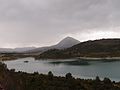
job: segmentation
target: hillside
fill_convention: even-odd
[[[89,41],[78,44],[72,47],[67,49],[65,52],[68,52],[69,54],[69,52],[75,56],[86,56],[93,57],[91,56],[96,57],[120,57],[120,39],[100,39],[102,40]]]
[[[64,50],[51,50],[45,52],[39,55],[38,57],[43,58],[50,58],[48,57],[53,58],[65,58],[70,57],[68,58],[75,57],[120,57],[120,39],[100,39],[102,40],[98,40],[90,41],[82,42],[78,44]],[[58,54],[59,52],[59,55],[56,54]],[[57,51],[57,53],[55,52]]]

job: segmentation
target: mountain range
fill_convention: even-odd
[[[58,44],[50,46],[37,48],[32,50],[27,51],[24,53],[38,53],[36,54],[42,53],[48,50],[53,49],[65,49],[73,46],[80,43],[80,41],[75,39],[71,37],[67,37],[65,38],[58,43]]]
[[[3,53],[14,53],[12,52],[21,53],[38,53],[38,54],[48,50],[51,49],[63,49],[71,47],[81,42],[71,37],[67,37],[65,38],[58,43],[58,44],[50,46],[44,47],[38,47],[40,48],[32,47],[27,47],[17,48],[11,49],[13,48],[0,48],[0,52]]]
[[[35,47],[22,47],[20,48],[0,48],[0,53],[21,53],[26,51],[35,49]]]
[[[34,58],[66,58],[83,57],[120,57],[120,40],[119,38],[107,39],[91,40],[83,42],[81,42],[71,37],[67,37],[65,38],[55,45],[50,46],[46,47],[38,47],[40,48],[32,47],[27,47],[11,49],[12,48],[0,48],[0,52],[3,53],[14,53],[12,52],[19,53],[23,53],[27,55],[31,55],[36,57]]]
[[[77,57],[101,57],[99,58],[104,57],[120,57],[120,39],[101,39],[99,40],[95,40],[91,41],[91,40],[84,42],[82,42],[71,47],[63,50],[53,49],[47,51],[43,53],[36,57],[39,58],[70,58],[74,57],[72,58]]]

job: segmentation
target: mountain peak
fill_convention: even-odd
[[[59,42],[60,43],[64,41],[66,42],[69,41],[75,41],[79,43],[80,43],[80,41],[76,39],[73,38],[73,37],[67,36],[69,37],[66,37]]]
[[[68,39],[72,40],[71,39],[77,40],[72,37],[68,36],[63,39],[64,40],[70,40]]]
[[[58,44],[51,46],[47,47],[43,47],[37,48],[33,50],[27,52],[38,53],[40,52],[41,53],[51,49],[63,49],[68,48],[80,43],[81,42],[71,37],[67,37],[65,38],[58,43]]]
[[[72,47],[72,46],[77,44],[81,42],[80,41],[68,36],[68,37],[65,38],[59,42],[56,46],[61,48],[65,48]]]

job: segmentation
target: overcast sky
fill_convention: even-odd
[[[0,0],[0,47],[19,47],[34,46],[38,46],[51,45],[56,43],[62,39],[67,36],[71,36],[81,41],[85,41],[90,39],[111,38],[120,38],[120,0]]]

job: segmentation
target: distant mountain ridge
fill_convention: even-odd
[[[57,44],[52,46],[44,47],[37,48],[26,52],[27,53],[41,53],[48,50],[53,49],[65,49],[73,46],[79,43],[80,43],[80,41],[75,39],[71,37],[67,37],[62,40]]]
[[[63,49],[67,48],[72,47],[72,46],[77,44],[81,42],[71,37],[67,37],[65,38],[58,43],[58,44],[46,47],[42,47],[38,48],[34,47],[28,47],[14,48],[15,49],[9,48],[0,48],[0,53],[14,53],[12,52],[19,53],[38,53],[38,54],[48,50],[51,49]]]
[[[20,48],[0,48],[0,53],[12,53],[13,52],[20,53],[30,50],[35,49],[35,47],[22,47]]]
[[[119,38],[117,39],[104,39],[89,41],[91,40],[84,42],[82,42],[78,44],[64,50],[52,49],[54,50],[49,50],[39,55],[38,58],[65,58],[80,57],[101,57],[99,58],[104,57],[102,58],[107,57],[120,57],[120,40]]]

